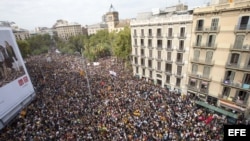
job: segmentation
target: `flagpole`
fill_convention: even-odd
[[[89,92],[90,97],[91,95],[91,91],[88,77],[87,67],[84,56],[82,49],[81,50],[82,57],[84,68],[85,68],[85,72],[87,83],[88,90]]]

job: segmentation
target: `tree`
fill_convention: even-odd
[[[37,35],[33,36],[27,40],[30,46],[31,54],[40,54],[48,52],[48,51],[52,45],[53,43],[53,42],[50,35],[49,34],[46,34],[42,35]]]
[[[129,57],[131,53],[131,41],[130,28],[126,27],[125,26],[124,30],[120,31],[115,39],[113,48],[114,54],[115,56],[123,61],[129,61]]]
[[[25,40],[17,40],[17,43],[23,58],[26,58],[30,53],[30,47],[29,43]]]

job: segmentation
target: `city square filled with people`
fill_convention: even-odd
[[[227,124],[227,119],[223,116],[212,112],[195,104],[195,97],[188,94],[178,94],[160,86],[134,76],[131,69],[127,69],[120,61],[110,57],[100,59],[95,65],[90,62],[84,61],[81,56],[77,56],[57,54],[48,55],[32,56],[26,60],[26,66],[34,86],[36,93],[36,99],[25,109],[25,113],[21,114],[0,132],[0,140],[11,141],[11,140],[20,141],[84,141],[168,141],[219,141],[223,140],[223,124]]]

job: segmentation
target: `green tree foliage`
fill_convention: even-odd
[[[31,54],[40,54],[48,52],[49,49],[53,43],[50,35],[49,34],[46,34],[42,35],[37,35],[33,36],[27,40],[30,46]]]
[[[25,40],[17,40],[17,43],[23,58],[26,58],[30,53],[30,47],[29,43]]]
[[[116,57],[124,61],[129,61],[129,57],[131,53],[131,41],[130,28],[126,27],[125,26],[124,30],[120,31],[117,35],[115,39],[113,48],[114,54]]]

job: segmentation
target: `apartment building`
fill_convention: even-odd
[[[54,28],[56,32],[58,37],[62,39],[67,40],[72,36],[81,35],[82,33],[82,28],[80,24],[76,23],[69,23],[68,21],[62,20],[57,20],[57,21],[53,27]]]
[[[17,24],[14,22],[4,21],[0,21],[0,26],[5,27],[10,27],[12,30],[15,36],[16,40],[25,40],[29,38],[30,38],[30,34],[28,30],[21,28],[19,28]]]
[[[161,9],[153,9],[152,12],[139,13],[136,18],[130,22],[131,29],[132,47],[132,56],[133,74],[150,82],[186,95],[187,91],[186,83],[188,76],[187,74],[189,53],[190,47],[191,38],[192,20],[192,10],[187,10],[187,6],[182,4],[178,4],[178,5]]]
[[[189,93],[197,96],[200,101],[204,101],[203,105],[207,107],[219,106],[222,110],[228,111],[231,117],[237,118],[239,114],[244,113],[246,117],[249,115],[250,97],[249,99],[250,91],[250,24],[250,0],[220,0],[214,1],[213,5],[194,9],[193,14],[193,20],[192,35],[189,61],[188,78],[187,84],[188,92]],[[206,106],[206,103],[211,104]]]

